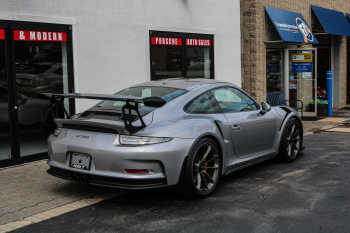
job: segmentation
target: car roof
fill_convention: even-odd
[[[163,79],[145,82],[132,86],[133,87],[142,87],[146,86],[159,87],[167,87],[181,89],[187,89],[187,90],[197,86],[210,84],[225,83],[229,83],[227,82],[212,79],[196,78],[191,79],[187,78],[171,78],[169,79]]]

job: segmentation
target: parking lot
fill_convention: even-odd
[[[41,202],[30,208],[40,214],[40,205],[59,206],[93,196],[97,197],[107,193],[106,197],[89,204],[83,205],[65,213],[50,217],[46,220],[38,221],[18,229],[14,232],[134,232],[229,232],[347,232],[350,228],[350,195],[349,191],[350,175],[350,138],[348,133],[328,132],[305,135],[305,144],[307,148],[298,158],[295,162],[288,164],[280,163],[270,160],[239,171],[231,174],[223,178],[212,195],[208,198],[201,200],[187,200],[174,196],[167,190],[131,191],[124,192],[120,190],[107,189],[80,185],[70,182],[52,178],[52,185],[46,186],[42,198],[47,202]],[[27,216],[23,210],[31,210],[28,206],[14,212],[12,218],[19,214],[23,215],[19,220],[23,219]],[[0,216],[1,221],[5,217],[11,218],[11,214],[7,213]],[[50,199],[48,193],[57,195]],[[31,179],[32,185],[36,182]]]

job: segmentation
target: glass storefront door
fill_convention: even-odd
[[[289,50],[289,74],[288,80],[284,80],[285,82],[285,89],[290,88],[286,93],[286,99],[293,100],[301,100],[303,103],[303,108],[304,116],[317,116],[317,97],[316,93],[317,85],[317,73],[315,72],[317,69],[317,49],[313,48],[309,48],[305,49],[297,49]],[[295,107],[302,107],[301,102],[297,101],[290,101],[288,106]],[[299,110],[299,114],[302,112]]]
[[[64,93],[68,91],[68,72],[67,57],[66,32],[54,32],[22,30],[14,30],[15,75],[17,93],[17,98],[20,156],[25,156],[47,152],[47,147],[46,140],[49,134],[54,130],[55,126],[49,107],[50,101],[37,98],[37,93],[43,91],[53,91],[57,93]],[[34,34],[33,38],[29,37],[31,32]],[[21,39],[21,33],[24,38]],[[53,41],[54,37],[57,40]]]
[[[285,92],[284,87],[282,84],[283,72],[283,57],[282,50],[280,49],[267,49],[266,54],[266,77],[267,93],[279,92],[281,90]]]
[[[70,42],[70,35],[69,26],[63,25],[36,25],[8,23],[6,42],[6,52],[4,42],[0,41],[0,144],[0,167],[9,165],[1,162],[2,159],[12,159],[12,164],[22,163],[47,158],[47,138],[56,126],[53,120],[50,109],[50,101],[38,98],[37,93],[44,91],[53,91],[57,93],[67,93],[72,91],[72,50]],[[70,101],[66,101],[65,106],[68,111],[74,111],[73,106],[69,106]]]
[[[11,131],[9,113],[10,106],[9,105],[9,99],[8,82],[6,68],[6,57],[5,34],[5,28],[0,28],[0,130],[0,161],[7,161],[12,159],[11,150]]]

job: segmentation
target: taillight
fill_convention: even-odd
[[[149,173],[149,171],[145,169],[143,170],[129,169],[125,169],[126,174],[127,173],[138,174],[142,174]]]

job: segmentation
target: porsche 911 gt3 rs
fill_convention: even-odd
[[[219,178],[244,167],[275,157],[281,161],[292,162],[304,147],[302,143],[303,137],[302,121],[295,110],[287,106],[270,107],[267,103],[259,103],[237,86],[226,82],[208,79],[190,79],[178,78],[145,82],[123,90],[113,95],[99,94],[82,94],[74,93],[66,94],[40,93],[44,97],[50,99],[53,105],[60,103],[66,98],[78,98],[97,99],[102,101],[89,109],[74,116],[55,120],[57,127],[53,134],[48,137],[49,157],[49,174],[65,179],[87,184],[130,189],[139,189],[169,187],[182,196],[193,198],[201,198],[210,194],[218,183]]]

